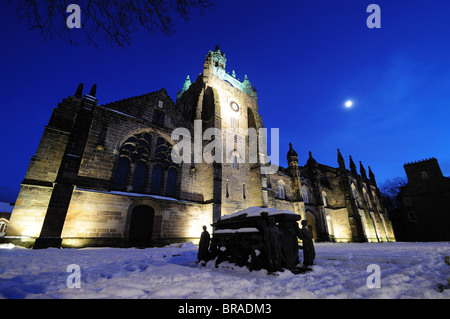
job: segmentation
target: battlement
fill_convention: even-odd
[[[438,162],[436,158],[432,157],[417,161],[404,164],[404,169],[407,176],[409,182],[416,183],[428,182],[430,180],[440,180],[443,176]]]
[[[432,157],[430,158],[428,158],[412,162],[405,163],[403,166],[406,167],[404,166],[412,165],[416,164],[421,163],[432,161],[437,161],[436,158]]]

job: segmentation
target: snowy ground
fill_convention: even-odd
[[[313,271],[295,276],[288,271],[269,276],[264,270],[251,272],[244,268],[238,268],[226,263],[216,269],[212,261],[203,267],[195,263],[197,249],[191,242],[163,248],[133,249],[102,248],[29,250],[5,244],[0,245],[0,295],[3,298],[157,298],[217,298],[242,298],[246,299],[261,298],[416,298],[441,298],[450,299],[450,290],[438,291],[439,284],[447,285],[447,280],[450,276],[450,266],[444,262],[444,257],[450,255],[450,242],[430,243],[335,244],[325,243],[316,244],[317,255]],[[380,267],[380,288],[368,288],[367,283],[368,277],[375,274],[367,269],[373,263]],[[67,272],[68,266],[73,264],[78,265],[80,270],[80,288],[69,288],[66,282],[76,283],[72,272]]]

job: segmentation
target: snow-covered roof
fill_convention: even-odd
[[[249,217],[253,217],[260,216],[261,212],[267,212],[268,216],[280,214],[289,214],[298,215],[293,212],[288,210],[279,210],[274,208],[250,207],[243,210],[241,210],[229,215],[225,215],[221,217],[221,220],[232,218],[245,214]]]
[[[224,229],[214,230],[214,234],[233,233],[247,233],[254,232],[258,232],[260,231],[256,228],[252,227],[245,227],[247,228],[231,229]]]

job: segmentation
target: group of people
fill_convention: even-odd
[[[298,262],[298,249],[301,248],[303,252],[303,266],[312,266],[315,258],[315,252],[312,234],[307,228],[307,221],[302,219],[301,223],[302,227],[301,229],[296,222],[294,228],[290,222],[289,225],[282,225],[276,226],[274,217],[268,217],[266,213],[262,213],[262,218],[259,223],[258,228],[262,234],[262,240],[267,258],[268,266],[267,268],[276,270],[281,268],[282,262],[286,268],[294,268]],[[200,238],[198,254],[198,262],[205,262],[209,260],[210,252],[210,242],[211,238],[206,226],[203,226],[203,231]],[[297,238],[302,239],[302,246],[298,246]]]

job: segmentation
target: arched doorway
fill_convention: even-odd
[[[316,220],[316,219],[312,212],[308,210],[307,212],[306,210],[306,220],[308,221],[307,226],[307,228],[311,233],[314,239],[317,240]]]
[[[135,247],[145,247],[150,245],[151,241],[154,219],[155,212],[153,208],[149,206],[141,205],[133,208],[131,216],[129,232],[129,245]]]

